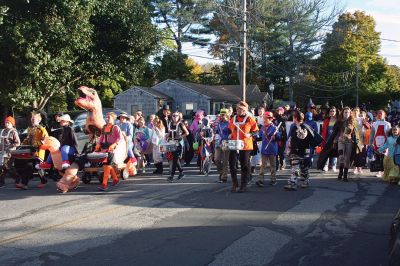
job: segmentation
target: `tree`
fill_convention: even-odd
[[[3,76],[0,82],[1,100],[10,105],[15,105],[20,108],[30,106],[41,109],[45,106],[47,102],[55,93],[64,92],[68,85],[81,78],[75,69],[79,67],[75,65],[80,53],[90,47],[92,41],[85,37],[91,34],[91,30],[88,14],[92,13],[94,3],[89,1],[84,5],[77,1],[2,1],[8,10],[0,28],[2,35],[0,42],[0,71]]]
[[[0,99],[9,105],[13,105],[20,109],[31,107],[42,109],[54,95],[67,93],[70,88],[89,79],[99,79],[106,80],[121,76],[130,82],[139,80],[149,55],[155,50],[157,40],[156,27],[152,25],[148,1],[130,0],[121,1],[79,0],[55,0],[15,1],[10,0],[2,2],[7,12],[3,17],[3,22],[0,26],[1,37],[0,42],[0,71],[4,77],[0,80]]]
[[[293,0],[265,1],[248,1],[248,48],[250,52],[248,69],[249,82],[256,82],[266,89],[270,83],[279,84],[277,93],[289,83],[289,98],[293,101],[293,86],[301,77],[300,66],[311,61],[318,52],[317,46],[322,41],[320,30],[330,24],[338,13],[337,5],[330,5],[328,0]],[[238,76],[242,67],[240,61],[241,30],[243,22],[242,0],[214,0],[220,11],[214,17],[210,24],[217,37],[217,42],[212,48],[211,52],[227,61],[237,62],[238,70]]]
[[[339,16],[338,21],[333,24],[332,32],[327,35],[318,64],[320,71],[314,71],[314,75],[319,83],[327,84],[332,87],[331,94],[337,94],[339,90],[345,93],[345,99],[348,104],[353,104],[355,101],[355,94],[356,90],[355,81],[356,68],[358,64],[359,82],[359,93],[362,101],[366,101],[372,97],[379,95],[382,96],[374,98],[377,106],[381,106],[385,105],[392,92],[398,90],[399,86],[396,79],[394,69],[389,67],[383,59],[378,53],[380,49],[380,33],[375,30],[375,22],[373,17],[368,15],[361,11],[356,11],[353,13],[345,13]]]
[[[210,33],[208,25],[211,4],[209,0],[153,0],[152,4],[155,10],[154,14],[159,27],[164,30],[163,37],[174,41],[176,50],[176,63],[178,64],[184,62],[184,56],[182,52],[182,46],[184,42],[189,42],[201,46],[206,46],[209,39],[204,37],[204,34]],[[180,79],[184,78],[185,73],[179,71],[182,69],[177,67],[176,78]]]
[[[199,81],[199,75],[203,73],[203,70],[201,66],[197,64],[194,60],[185,55],[180,56],[178,52],[174,51],[166,51],[163,55],[155,58],[156,65],[155,70],[157,79],[159,82],[163,81],[167,79],[175,79],[180,76],[180,80],[195,82]]]

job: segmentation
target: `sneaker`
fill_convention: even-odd
[[[28,189],[27,185],[21,184],[23,183],[17,183],[16,186],[16,188],[18,188],[23,190],[27,190]]]
[[[99,189],[97,190],[102,191],[107,191],[108,189],[108,187],[101,186],[97,188]]]
[[[399,180],[397,184],[400,186],[400,182]]]
[[[328,172],[328,166],[324,166],[323,169],[324,172]]]
[[[37,188],[41,189],[45,187],[46,187],[47,184],[43,184],[41,183],[37,185]]]
[[[227,179],[222,179],[217,182],[219,183],[227,183]]]
[[[275,179],[270,180],[270,184],[269,182],[270,186],[276,186],[277,184],[277,180]]]
[[[167,179],[168,182],[172,183],[173,181],[173,177],[171,176],[170,175]]]
[[[52,164],[50,164],[46,162],[41,162],[40,164],[36,164],[35,167],[37,170],[44,169],[50,169],[52,168]]]
[[[146,169],[144,168],[143,167],[142,173],[146,173]]]
[[[353,172],[355,174],[359,174],[358,168],[356,167]]]
[[[336,166],[333,166],[332,169],[332,171],[336,173],[337,172],[339,171],[337,170]]]
[[[380,172],[378,172],[375,176],[379,178],[383,177],[382,176],[382,173]]]
[[[289,183],[288,185],[284,186],[284,189],[289,191],[293,191],[297,190],[297,185],[293,183]]]
[[[260,180],[255,183],[258,187],[264,187],[264,185],[263,181]]]
[[[62,164],[62,169],[66,169],[70,167],[70,165],[69,161],[63,161]]]
[[[119,180],[115,182],[115,181],[112,182],[112,186],[115,187],[119,186],[121,182],[121,180]]]
[[[182,172],[180,172],[177,179],[178,180],[182,179],[184,177],[184,173]]]

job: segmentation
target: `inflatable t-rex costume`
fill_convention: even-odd
[[[102,105],[101,101],[95,89],[89,88],[85,86],[80,86],[78,90],[80,97],[75,101],[75,105],[89,112],[88,113],[85,128],[85,133],[88,133],[90,137],[90,140],[94,140],[95,136],[99,136],[103,127],[106,123],[103,118]]]
[[[62,165],[62,161],[60,147],[60,142],[56,138],[52,137],[46,137],[41,148],[45,150],[46,148],[50,152],[54,166],[60,173],[62,173],[62,177],[57,184],[57,188],[60,192],[65,193],[69,190],[74,189],[79,185],[81,179],[77,176],[78,168],[79,168],[77,163],[73,162],[69,168],[65,169],[64,173],[61,172],[63,171]]]
[[[89,135],[89,139],[92,143],[96,143],[96,137],[100,135],[103,128],[106,124],[103,116],[102,105],[101,101],[95,89],[84,86],[80,86],[78,90],[80,96],[81,97],[74,101],[76,105],[81,108],[88,111],[88,114],[85,127],[85,132]],[[118,164],[122,164],[127,157],[127,140],[124,134],[121,141],[114,151],[114,163],[118,165]],[[134,164],[132,160],[128,160],[127,166],[129,173],[132,176],[136,174],[136,170],[133,164]]]

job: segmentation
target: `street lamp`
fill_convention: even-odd
[[[269,86],[269,89],[271,93],[272,104],[273,106],[273,100],[275,99],[273,99],[274,85],[272,82]]]

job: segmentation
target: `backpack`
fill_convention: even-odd
[[[309,137],[310,145],[313,149],[314,148],[321,145],[323,141],[323,137],[317,132],[313,130],[310,126],[304,123],[303,125],[305,126],[310,134],[310,139]]]

